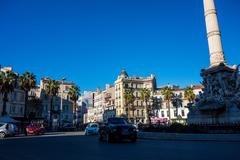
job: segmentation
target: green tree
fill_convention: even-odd
[[[76,114],[77,105],[77,101],[80,95],[80,91],[79,87],[75,86],[71,86],[69,90],[69,93],[68,93],[72,102],[73,102],[73,108],[74,114]],[[73,116],[75,117],[76,115]]]
[[[152,105],[152,109],[155,114],[154,116],[157,116],[157,112],[162,108],[162,105],[163,101],[161,97],[151,97]]]
[[[151,116],[150,112],[152,112],[152,109],[150,104],[148,103],[150,103],[151,95],[151,91],[149,89],[145,88],[143,88],[142,90],[141,88],[140,95],[140,99],[145,102],[145,109],[147,116],[149,125],[150,123],[151,125]]]
[[[50,96],[50,127],[52,127],[52,116],[54,109],[54,98],[58,93],[59,88],[59,84],[58,81],[50,79],[48,79],[46,83],[45,89],[46,93],[46,94]]]
[[[173,94],[171,101],[173,106],[176,108],[176,113],[177,117],[176,115],[177,119],[178,120],[179,120],[179,116],[180,117],[178,112],[178,108],[182,107],[182,101],[183,103],[182,96],[181,94],[177,95],[178,94]]]
[[[133,107],[133,104],[135,100],[135,96],[133,95],[133,91],[130,89],[125,89],[124,96],[125,104],[127,107],[127,116],[129,121],[130,119],[130,111]]]
[[[8,100],[8,94],[14,91],[15,85],[16,87],[16,82],[17,76],[14,72],[10,71],[5,72],[1,71],[0,72],[0,92],[3,96],[3,109],[1,115],[3,116],[7,114],[6,109],[6,104]]]
[[[20,87],[25,91],[25,103],[24,116],[26,119],[27,115],[27,108],[28,106],[27,107],[28,102],[27,104],[28,98],[28,92],[32,89],[36,87],[36,77],[33,73],[27,72],[26,71],[23,75],[18,78]]]
[[[187,87],[184,93],[184,97],[190,102],[188,103],[193,103],[196,97],[195,95],[192,87]]]
[[[170,106],[171,108],[170,103],[173,96],[173,90],[169,87],[165,87],[162,91],[162,95],[164,96],[164,100],[167,101],[168,114],[169,118],[169,122],[171,123],[171,111],[170,113],[171,109]]]

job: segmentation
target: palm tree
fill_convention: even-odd
[[[173,96],[173,92],[171,88],[169,87],[165,87],[162,91],[162,95],[164,96],[164,100],[167,101],[168,115],[169,113],[168,117],[169,115],[169,121],[171,124],[171,112],[169,111],[171,111],[170,107],[170,103]]]
[[[3,109],[1,115],[3,116],[7,114],[6,109],[6,104],[8,100],[8,94],[14,91],[15,85],[16,87],[16,82],[17,76],[14,72],[10,71],[5,72],[1,71],[0,72],[0,92],[3,96]]]
[[[55,97],[58,93],[59,88],[59,84],[58,81],[50,79],[48,79],[46,83],[46,87],[45,88],[46,94],[50,96],[50,128],[52,125],[52,113],[54,109],[54,103],[53,105],[54,101],[53,103],[54,95]]]
[[[27,116],[27,106],[28,96],[28,92],[32,89],[36,87],[36,77],[33,73],[27,72],[26,72],[21,76],[19,78],[19,84],[21,88],[25,91],[25,102],[24,117],[25,119]]]
[[[69,90],[69,93],[68,93],[70,97],[70,101],[71,99],[73,103],[73,110],[75,114],[76,112],[77,105],[77,101],[78,99],[80,94],[80,90],[79,87],[75,86],[71,86]]]
[[[135,95],[134,97],[133,92],[130,88],[130,90],[125,89],[124,96],[125,104],[127,107],[127,116],[129,121],[130,119],[130,109],[131,109],[133,104],[135,100]]]
[[[176,116],[178,120],[179,118],[178,108],[182,106],[182,101],[183,103],[182,96],[181,94],[177,95],[178,94],[173,94],[171,101],[173,106],[176,108]]]
[[[184,97],[190,102],[188,103],[193,103],[195,99],[196,96],[195,95],[193,91],[193,88],[191,87],[187,87],[184,93]]]
[[[145,88],[143,88],[142,90],[141,88],[140,95],[140,99],[145,102],[145,108],[149,124],[151,124],[151,117],[150,113],[152,109],[150,107],[152,106],[148,105],[149,100],[150,102],[151,96],[151,91],[149,89]]]
[[[163,101],[161,97],[160,98],[158,97],[151,97],[152,105],[152,109],[156,117],[159,110],[160,108],[161,110]]]

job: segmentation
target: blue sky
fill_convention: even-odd
[[[184,86],[191,84],[199,84],[201,78],[199,74],[201,69],[209,66],[209,60],[202,0],[84,0],[21,0],[0,0],[0,64],[3,66],[12,66],[16,72],[22,73],[28,71],[34,72],[38,78],[48,76],[58,80],[62,77],[67,77],[69,81],[74,81],[83,90],[94,89],[99,86],[104,87],[106,83],[113,83],[120,71],[125,68],[130,75],[134,74],[144,76],[150,75],[151,73],[156,74],[159,86],[168,83],[178,84]],[[216,5],[219,13],[219,21],[222,34],[223,45],[227,62],[232,65],[240,62],[240,43],[239,39],[240,35],[240,0],[215,0]]]

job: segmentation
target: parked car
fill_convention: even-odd
[[[0,138],[4,138],[10,136],[15,136],[17,132],[17,128],[15,124],[8,123],[4,123],[0,122]]]
[[[136,142],[137,138],[137,131],[136,127],[132,124],[128,123],[127,119],[125,118],[109,118],[107,123],[104,125],[100,127],[99,132],[99,140],[101,141],[105,140],[109,143],[113,142],[115,139],[115,141],[119,141],[124,139],[128,139],[132,142]]]
[[[98,134],[99,130],[99,124],[97,123],[89,123],[86,128],[85,131],[85,135],[94,135]]]
[[[64,124],[61,129],[63,131],[74,131],[75,130],[75,126],[74,128],[73,124],[69,123],[65,124]]]
[[[26,131],[27,135],[41,135],[45,133],[45,129],[43,125],[44,124],[31,124],[26,127]]]

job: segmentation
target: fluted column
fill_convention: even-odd
[[[217,66],[221,63],[227,64],[226,63],[222,46],[221,36],[219,28],[217,16],[217,12],[215,7],[214,0],[204,0],[204,5],[205,17],[207,33],[208,41],[210,56],[210,61],[211,67],[216,66]]]

